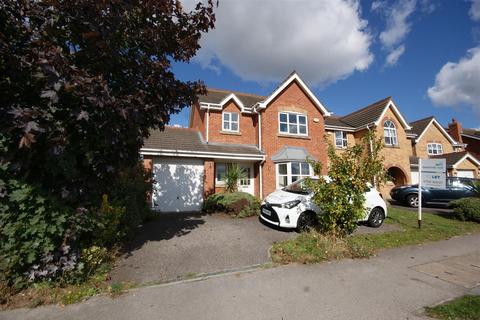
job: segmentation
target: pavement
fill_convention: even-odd
[[[348,259],[326,263],[311,265],[294,264],[268,269],[259,269],[247,272],[235,272],[199,279],[140,288],[129,292],[119,297],[98,296],[83,303],[63,307],[55,306],[45,306],[34,309],[21,309],[0,313],[1,320],[25,319],[79,319],[126,319],[223,319],[383,319],[426,319],[422,308],[468,293],[479,292],[480,275],[476,271],[480,254],[480,233],[443,241],[382,251],[378,256],[369,259],[353,260]],[[432,267],[432,263],[443,264],[445,268]],[[452,281],[451,274],[459,275],[457,280]]]
[[[171,281],[193,277],[198,274],[216,272],[241,268],[248,266],[263,264],[269,261],[268,251],[273,243],[297,236],[295,232],[273,229],[260,223],[258,217],[234,219],[225,214],[173,213],[171,214],[162,214],[156,219],[147,223],[139,230],[137,238],[125,248],[125,252],[117,262],[112,272],[112,282],[123,282],[146,283]]]

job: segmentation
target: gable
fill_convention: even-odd
[[[425,137],[430,137],[436,134],[438,137],[439,133],[443,138],[445,140],[452,145],[456,145],[456,142],[445,130],[433,117],[430,122],[426,127],[420,134],[414,142],[418,143]]]
[[[395,125],[397,132],[401,131],[405,133],[405,127],[402,122],[402,118],[389,106],[383,112],[381,117],[377,120],[375,124],[376,124],[379,130],[383,132],[384,125],[385,121],[389,120],[393,122]]]
[[[278,96],[286,95],[284,94],[290,90],[286,90],[294,85],[298,87],[302,91],[304,96],[308,98],[315,107],[319,110],[322,115],[326,116],[330,116],[331,114],[325,107],[317,98],[313,93],[298,75],[296,72],[294,72],[264,101],[258,103],[254,106],[254,110],[262,109],[266,109],[272,102],[278,100]]]
[[[411,129],[410,125],[408,124],[403,116],[393,101],[390,99],[389,103],[387,105],[381,115],[375,123],[375,125],[384,127],[383,126],[384,119],[387,114],[391,114],[390,115],[391,118],[395,118],[397,122],[398,123],[402,126],[404,130],[408,130]]]

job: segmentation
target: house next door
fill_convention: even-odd
[[[253,164],[249,163],[243,163],[239,165],[244,171],[246,175],[246,179],[241,179],[239,183],[239,191],[245,192],[254,195],[254,189],[253,168]]]

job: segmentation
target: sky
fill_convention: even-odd
[[[201,38],[202,47],[189,63],[175,63],[172,70],[180,80],[202,80],[207,87],[231,90],[268,96],[294,69],[329,110],[340,117],[390,95],[409,122],[433,115],[445,126],[454,117],[466,128],[480,128],[480,0],[377,0],[373,1],[337,0],[219,0],[216,16],[216,28]],[[178,114],[171,116],[170,125],[188,126],[190,108],[185,108]],[[192,9],[194,0],[185,0],[184,6]]]

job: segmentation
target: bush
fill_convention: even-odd
[[[0,281],[19,288],[25,286],[28,281],[36,281],[42,279],[49,280],[75,268],[78,258],[78,246],[81,234],[88,231],[89,225],[87,219],[88,210],[80,209],[75,212],[45,195],[36,188],[17,180],[5,178],[5,169],[0,171],[0,197],[1,201],[0,206]]]
[[[465,221],[471,221],[480,222],[480,198],[463,198],[458,200],[452,201],[449,205],[453,210],[454,217],[460,220]]]
[[[206,199],[203,206],[203,210],[208,213],[215,212],[224,212],[232,216],[239,218],[247,217],[251,216],[258,215],[260,206],[260,200],[257,198],[247,193],[243,192],[234,192],[232,193],[217,193],[212,195]]]
[[[124,238],[127,229],[121,225],[125,215],[126,211],[125,207],[114,206],[109,203],[107,195],[103,195],[101,205],[99,209],[95,210],[96,214],[96,226],[93,235],[94,243],[103,246],[112,246]]]

